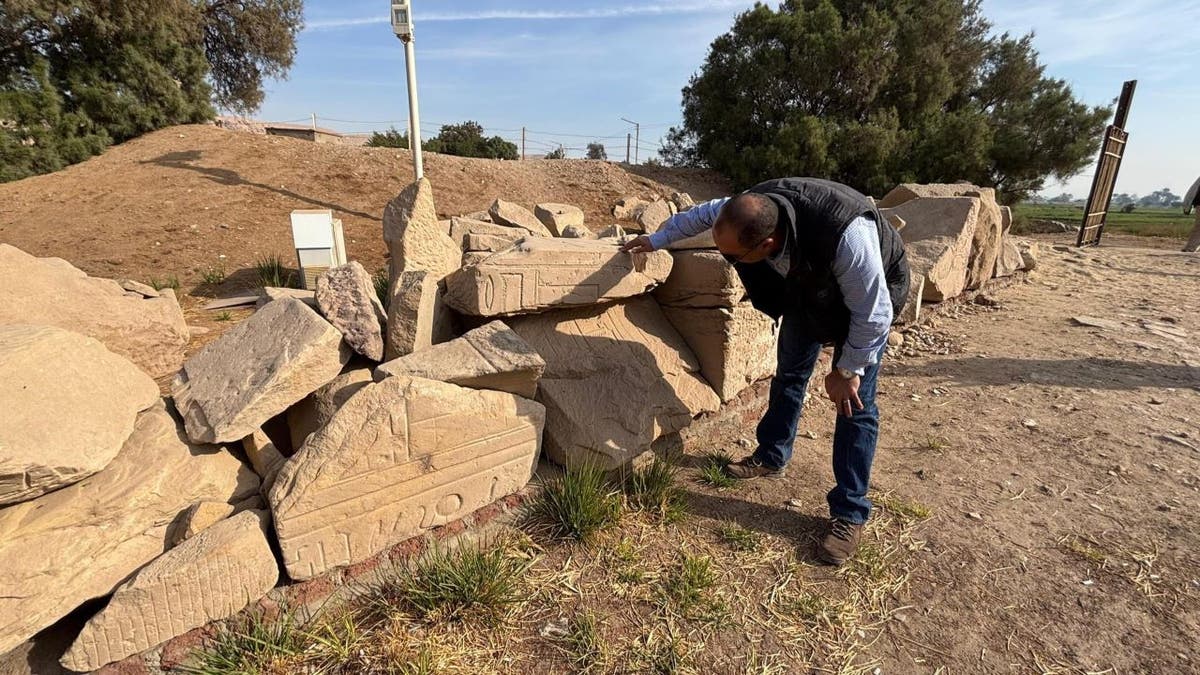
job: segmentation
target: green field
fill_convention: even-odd
[[[1193,215],[1184,215],[1181,209],[1139,208],[1131,213],[1123,213],[1116,209],[1108,215],[1105,232],[1119,232],[1142,236],[1154,236],[1180,238],[1186,238],[1195,223]],[[1082,222],[1083,207],[1059,204],[1034,204],[1022,203],[1014,207],[1014,228],[1018,228],[1023,220],[1054,220],[1078,226]]]

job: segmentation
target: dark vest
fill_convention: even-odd
[[[787,277],[782,277],[766,262],[734,264],[754,307],[775,319],[787,313],[789,320],[800,321],[804,332],[809,338],[826,343],[841,343],[848,335],[850,316],[832,268],[840,241],[849,223],[862,215],[873,219],[877,228],[886,279],[895,317],[900,315],[908,295],[909,273],[904,246],[899,234],[865,196],[849,187],[832,181],[810,178],[782,178],[761,183],[747,191],[767,195],[779,206],[780,225],[787,230],[790,259]]]

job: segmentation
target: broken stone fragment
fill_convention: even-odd
[[[493,221],[497,224],[527,230],[546,237],[551,237],[555,234],[543,224],[534,213],[523,207],[514,203],[496,199],[488,211]]]
[[[538,381],[545,368],[545,362],[523,339],[500,321],[493,321],[452,340],[432,347],[418,354],[406,356],[383,364],[375,369],[374,378],[377,382],[394,375],[406,375],[446,382],[472,388],[504,391],[531,398],[536,395]]]
[[[441,288],[442,278],[439,274],[427,271],[402,272],[393,290],[389,307],[388,336],[384,360],[389,360],[425,349],[454,337],[454,318],[446,304]]]
[[[770,376],[776,371],[776,344],[775,323],[771,318],[757,311],[748,303],[739,303],[732,307],[663,307],[664,313],[698,358],[701,373],[723,401],[729,401],[750,384]]]
[[[372,277],[358,261],[330,269],[317,279],[316,299],[321,312],[342,334],[345,341],[356,352],[374,361],[382,361],[384,354],[384,331],[386,327],[387,315],[375,291]]]
[[[275,444],[266,433],[260,428],[244,438],[242,442],[243,449],[252,467],[261,480],[261,489],[264,494],[268,491],[273,483],[278,472],[286,460]]]
[[[269,495],[277,536],[289,576],[295,580],[307,579],[338,567],[358,562],[431,528],[453,521],[524,487],[533,474],[544,420],[542,405],[509,393],[469,389],[442,382],[399,375],[368,385],[348,400],[282,469]]]
[[[924,300],[937,302],[958,296],[967,287],[967,275],[973,240],[980,210],[980,199],[973,197],[923,197],[906,202],[895,208],[895,212],[908,223],[901,233],[912,272],[925,275]]]
[[[584,225],[584,214],[582,210],[572,205],[553,203],[544,203],[536,205],[534,213],[538,220],[555,236],[563,236],[564,229],[571,226],[581,229]]]
[[[620,220],[635,218],[640,209],[646,205],[646,201],[636,197],[624,197],[616,202],[612,212],[614,217]]]
[[[468,250],[468,235],[485,235],[492,237],[505,239],[511,243],[525,236],[541,236],[527,230],[499,225],[489,222],[475,220],[462,217],[451,218],[450,237],[464,251]]]
[[[229,517],[235,512],[235,506],[226,502],[218,501],[199,501],[188,507],[173,525],[173,529],[168,532],[168,540],[170,547],[174,547],[216,523]]]
[[[735,307],[745,296],[745,290],[736,271],[718,251],[702,250],[672,251],[673,264],[671,272],[666,281],[652,292],[661,305],[709,308],[714,307]]]
[[[173,397],[185,422],[189,437],[197,442],[222,442],[239,441],[337,375],[349,358],[351,350],[344,345],[340,332],[300,300],[285,298],[268,304],[201,350],[185,363],[173,385]]]
[[[287,421],[293,448],[298,451],[310,435],[324,426],[347,400],[373,380],[371,368],[352,368],[339,375],[288,410]]]
[[[274,287],[265,287],[261,289],[261,294],[256,303],[256,307],[260,308],[269,302],[283,298],[292,298],[300,300],[310,307],[315,310],[320,311],[317,302],[314,290],[297,289]]]
[[[61,660],[62,665],[74,671],[90,671],[149,649],[174,637],[214,621],[230,617],[270,591],[278,581],[279,570],[266,535],[268,515],[262,511],[245,511],[211,526],[159,557],[117,588],[108,604],[85,625],[79,636]]]
[[[83,480],[104,468],[116,456],[133,431],[138,414],[159,402],[159,389],[153,379],[127,359],[111,352],[98,340],[52,326],[0,325],[0,506],[28,500]]]
[[[880,203],[880,207],[895,207],[920,198],[955,197],[960,196],[973,197],[979,200],[979,208],[972,236],[972,243],[966,266],[966,289],[976,289],[993,276],[997,259],[1000,254],[1001,240],[1005,231],[1004,214],[996,199],[994,188],[984,188],[967,183],[948,184],[901,184],[888,193]]]
[[[670,203],[665,200],[658,200],[643,206],[636,216],[637,223],[646,234],[657,232],[666,220],[670,218],[672,214]]]
[[[590,230],[583,226],[568,225],[562,229],[560,236],[564,238],[585,239],[598,239],[597,235]]]
[[[512,249],[494,254],[475,265],[461,269],[446,279],[446,302],[451,308],[466,314],[478,316],[502,316],[534,312],[560,306],[594,304],[645,293],[666,279],[673,263],[669,253],[660,250],[647,254],[631,254],[623,252],[613,242],[554,238],[531,238],[521,241]]]

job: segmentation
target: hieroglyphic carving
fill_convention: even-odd
[[[289,575],[294,579],[306,579],[336,567],[357,562],[429,528],[449,522],[522,488],[530,479],[538,451],[545,412],[540,404],[508,393],[472,390],[446,383],[399,375],[366,387],[347,402],[321,431],[314,433],[280,473],[268,497],[275,515],[275,527]]]

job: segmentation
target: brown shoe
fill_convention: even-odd
[[[776,468],[768,467],[752,456],[751,456],[725,466],[725,471],[730,477],[741,480],[763,477],[771,479],[781,479],[785,474],[784,468]]]
[[[855,552],[859,544],[863,525],[857,524],[838,518],[832,518],[826,535],[818,546],[817,554],[822,561],[832,565],[839,566],[847,561]]]

